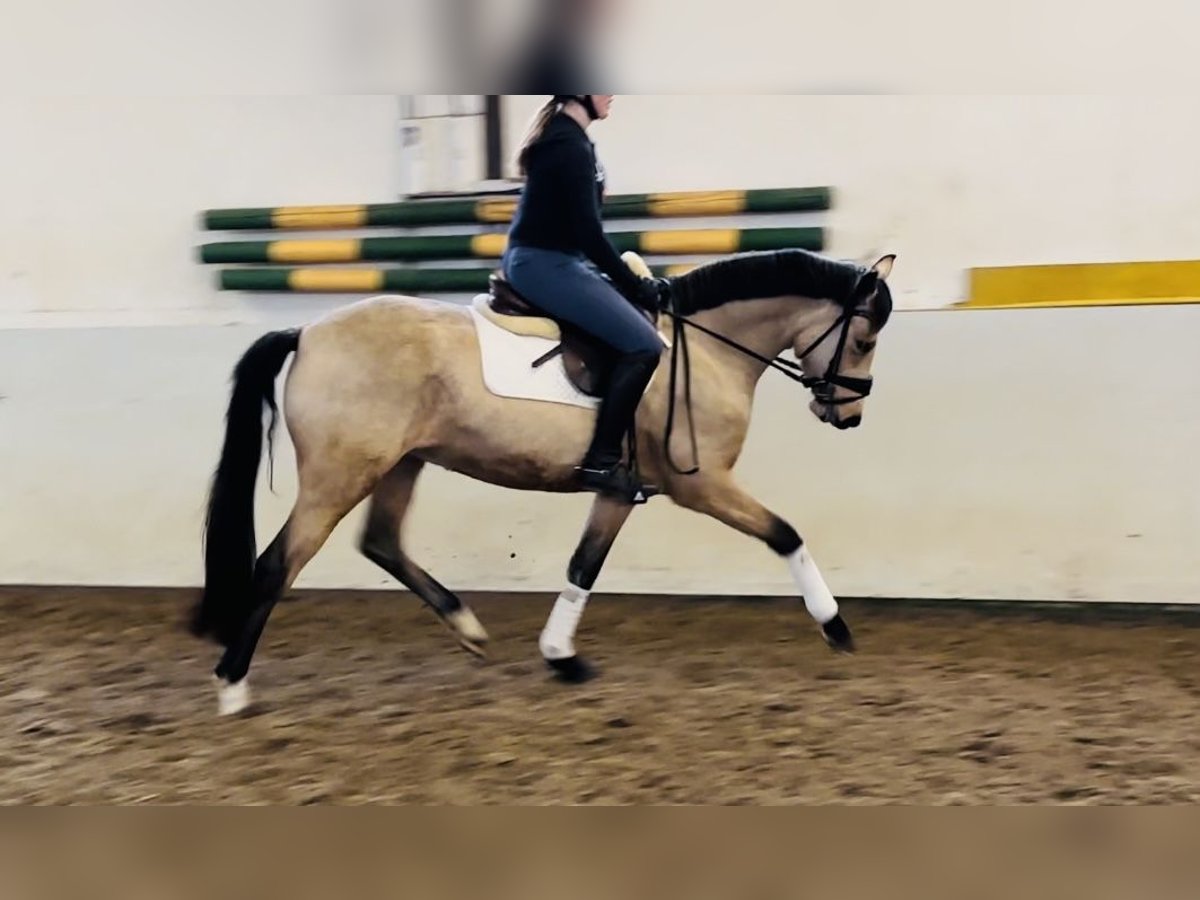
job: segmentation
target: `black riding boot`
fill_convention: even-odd
[[[622,461],[622,442],[631,427],[637,407],[658,363],[658,353],[640,353],[624,357],[615,364],[599,410],[592,443],[581,465],[577,469],[582,485],[588,489],[633,500],[640,493],[641,487],[634,475]]]

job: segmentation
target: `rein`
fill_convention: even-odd
[[[770,358],[690,319],[672,309],[663,309],[673,322],[668,409],[664,435],[664,451],[668,464],[677,474],[690,475],[699,472],[698,449],[692,403],[690,357],[685,329],[689,326],[783,374],[813,392],[814,396],[820,403],[831,406],[848,404],[865,398],[871,391],[872,379],[844,376],[838,373],[848,335],[850,321],[857,316],[867,316],[864,312],[845,308],[840,316],[793,361],[780,357]],[[679,467],[672,457],[670,439],[673,433],[676,407],[676,390],[679,362],[683,360],[684,400],[688,415],[689,435],[694,466],[686,470]],[[825,373],[819,377],[805,374],[800,363],[841,326],[836,348]],[[836,398],[832,395],[838,386],[853,392],[853,396]]]

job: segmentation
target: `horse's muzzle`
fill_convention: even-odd
[[[846,430],[858,427],[862,421],[862,414],[856,414],[842,418],[838,417],[837,406],[814,399],[810,404],[810,409],[821,422],[832,425],[840,430]]]

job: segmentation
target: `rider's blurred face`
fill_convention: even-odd
[[[598,120],[603,120],[607,118],[615,95],[591,95],[596,111]]]

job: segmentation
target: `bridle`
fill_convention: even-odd
[[[871,393],[873,377],[862,378],[843,375],[840,370],[852,320],[858,317],[871,319],[869,312],[860,306],[845,307],[833,323],[792,360],[781,357],[769,358],[677,312],[674,292],[670,292],[664,313],[673,320],[673,336],[671,350],[668,410],[664,436],[664,452],[669,465],[677,474],[690,475],[699,471],[697,442],[692,411],[690,358],[685,329],[691,327],[783,374],[811,391],[816,401],[828,407],[840,406],[863,400]],[[688,412],[690,440],[694,465],[688,470],[680,469],[671,455],[670,440],[674,427],[678,365],[681,359],[683,364],[685,404]],[[800,364],[836,331],[837,344],[824,373],[818,376],[807,375]],[[838,387],[849,392],[846,396],[835,397]]]

